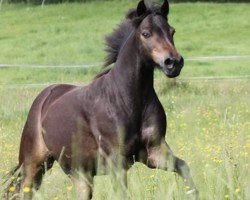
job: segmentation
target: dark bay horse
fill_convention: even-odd
[[[32,198],[32,192],[24,192],[28,189],[36,190],[40,187],[44,173],[52,167],[54,161],[58,161],[64,171],[74,182],[79,195],[79,199],[90,199],[92,195],[92,181],[97,172],[98,161],[101,156],[102,165],[107,166],[108,159],[116,166],[120,156],[124,175],[124,182],[126,182],[126,171],[136,162],[141,162],[152,168],[157,168],[176,172],[183,178],[186,185],[189,189],[188,193],[193,199],[198,199],[198,192],[190,175],[189,168],[185,162],[174,155],[165,140],[166,124],[166,115],[153,87],[155,66],[161,70],[168,78],[173,78],[179,75],[184,64],[184,60],[177,51],[174,45],[173,37],[175,30],[169,25],[167,17],[169,12],[169,5],[167,0],[162,5],[154,4],[147,5],[141,0],[137,7],[129,12],[125,21],[107,38],[108,54],[106,61],[106,65],[114,64],[115,65],[99,75],[87,86],[61,85],[52,85],[43,90],[35,100],[30,110],[23,132],[20,145],[19,164],[12,172],[18,174],[19,179],[11,181],[6,191],[5,198],[9,198],[13,195],[9,189],[12,185],[16,187],[16,191],[21,198],[28,199]],[[84,173],[84,179],[78,174],[79,169]]]

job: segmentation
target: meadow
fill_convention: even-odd
[[[20,138],[23,126],[32,102],[42,88],[51,83],[64,83],[87,84],[101,69],[101,64],[105,56],[104,36],[111,31],[123,18],[127,10],[137,4],[137,0],[129,1],[122,0],[118,3],[113,1],[103,2],[99,1],[82,4],[72,4],[48,5],[42,8],[24,5],[3,5],[0,11],[0,64],[3,64],[0,71],[0,183],[7,172],[17,164]],[[245,59],[219,61],[187,61],[180,77],[174,80],[169,80],[160,72],[156,70],[155,81],[155,87],[168,117],[168,128],[166,136],[166,140],[176,155],[184,159],[190,165],[191,171],[200,193],[201,199],[207,200],[236,199],[245,200],[250,199],[250,176],[249,172],[250,134],[250,59]],[[185,58],[204,56],[237,56],[250,55],[250,25],[248,21],[250,17],[250,4],[181,3],[172,5],[169,20],[176,29],[175,41],[177,48]],[[128,197],[133,200],[161,200],[170,199],[181,200],[186,199],[183,181],[175,174],[158,170],[151,170],[138,162],[128,172]],[[54,167],[45,177],[42,187],[35,195],[35,199],[47,199],[62,200],[75,198],[74,186],[56,163]],[[121,186],[114,183],[109,176],[100,176],[95,179],[94,200],[112,200],[121,199]],[[91,68],[75,67],[67,67],[53,68],[53,66],[74,65],[83,65],[94,64]],[[22,67],[3,67],[8,65],[22,65]],[[0,184],[0,197],[4,187]],[[43,65],[48,67],[37,68],[36,65]],[[198,77],[209,77],[202,80]]]

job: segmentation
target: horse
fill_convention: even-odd
[[[189,168],[185,161],[175,156],[165,140],[167,124],[165,112],[158,98],[154,88],[154,69],[159,69],[169,78],[175,78],[179,75],[184,65],[184,60],[175,47],[173,39],[175,29],[168,23],[169,5],[167,0],[162,5],[156,4],[148,4],[140,0],[136,8],[129,11],[125,19],[115,31],[106,38],[107,48],[106,50],[108,54],[105,63],[105,67],[113,65],[100,74],[96,76],[90,84],[83,86],[79,86],[64,84],[56,84],[47,87],[37,96],[31,107],[22,134],[19,155],[19,164],[11,171],[11,175],[16,174],[20,178],[10,181],[4,197],[7,199],[14,195],[27,199],[32,199],[32,192],[39,189],[43,176],[53,165],[54,161],[58,161],[63,171],[73,180],[79,199],[91,199],[93,188],[93,179],[97,174],[98,162],[107,169],[110,163],[117,167],[120,160],[123,173],[122,180],[126,187],[126,173],[135,162],[140,162],[153,169],[160,169],[175,172],[181,176],[188,189],[187,195],[194,199],[198,199],[198,191],[190,174]],[[13,186],[17,189],[14,193],[9,188]],[[84,172],[80,176],[79,171]],[[30,192],[25,192],[28,188]]]

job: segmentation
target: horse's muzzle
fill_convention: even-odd
[[[165,60],[164,65],[162,69],[166,76],[170,78],[174,78],[178,76],[179,76],[180,72],[184,65],[184,60],[182,56],[179,60],[169,58]]]

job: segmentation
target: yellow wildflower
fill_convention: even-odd
[[[11,186],[9,189],[10,192],[14,192],[16,188],[14,187],[16,186]]]
[[[28,193],[31,192],[31,188],[29,187],[24,187],[23,190],[24,193]]]
[[[239,193],[240,192],[240,188],[237,188],[235,191],[235,193]]]
[[[68,186],[67,189],[69,191],[71,191],[73,187],[74,186]]]

